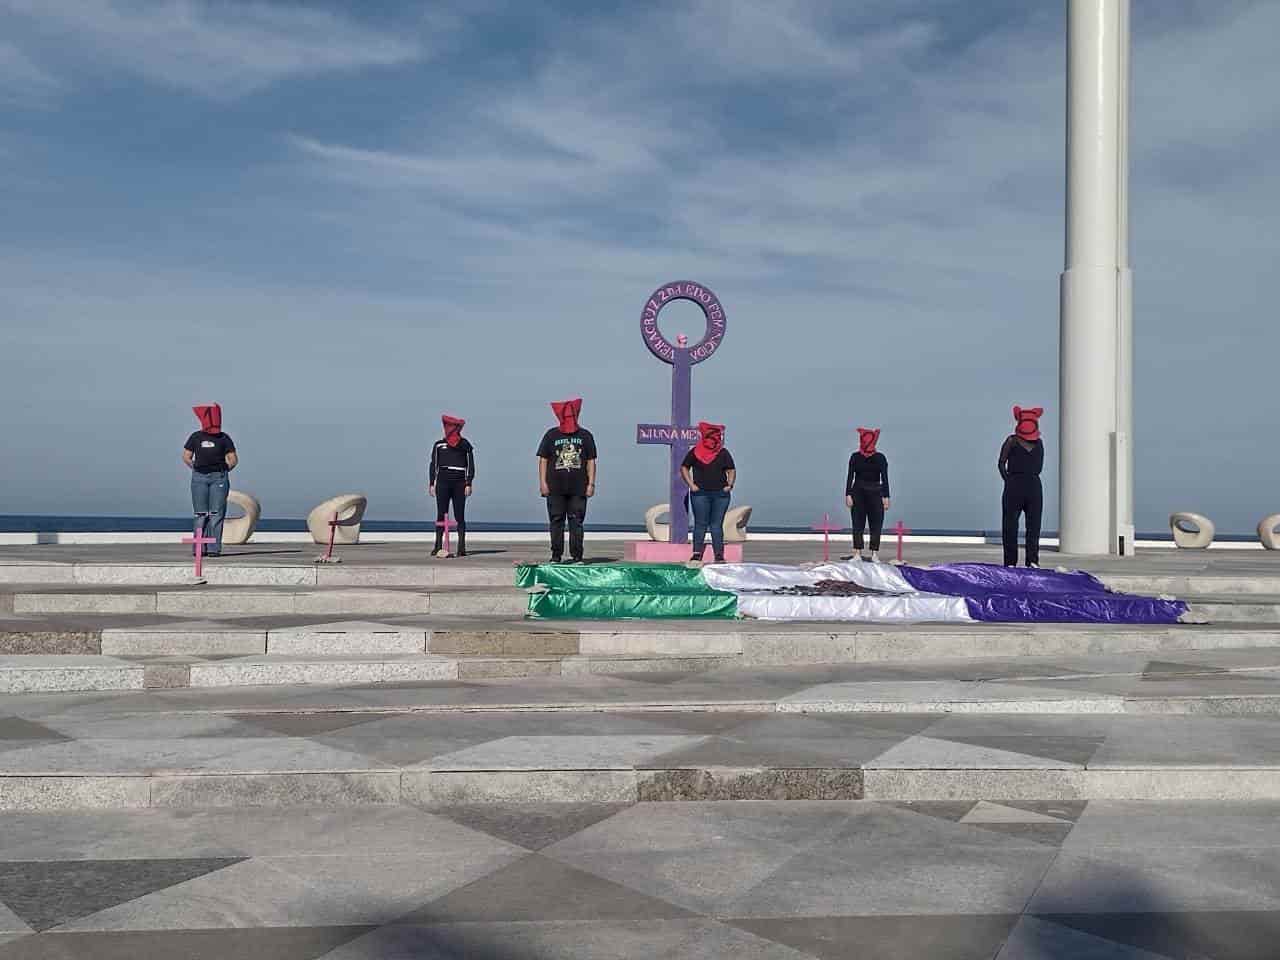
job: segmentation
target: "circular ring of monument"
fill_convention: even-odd
[[[1263,547],[1268,550],[1280,550],[1280,513],[1267,516],[1259,522],[1257,530],[1260,541]]]
[[[1170,526],[1176,546],[1183,549],[1206,549],[1212,542],[1216,532],[1214,524],[1205,516],[1191,512],[1175,512],[1170,517]]]
[[[662,285],[647,299],[641,315],[641,332],[646,346],[655,357],[667,363],[674,363],[677,347],[665,338],[658,325],[658,317],[665,306],[674,300],[687,300],[697,305],[702,311],[706,321],[706,328],[702,339],[687,349],[690,363],[697,364],[711,357],[723,341],[726,325],[726,315],[719,299],[707,286],[691,281],[677,281]]]

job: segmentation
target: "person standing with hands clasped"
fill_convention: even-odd
[[[724,521],[730,502],[732,489],[736,481],[736,466],[730,453],[723,445],[724,425],[699,422],[700,440],[684,459],[681,468],[681,474],[690,491],[690,499],[694,520],[692,556],[689,565],[702,566],[706,533],[710,530],[714,559],[718,563],[724,563]]]
[[[1022,408],[1014,405],[1015,432],[1004,440],[998,459],[998,469],[1004,482],[1002,501],[1002,535],[1004,565],[1016,567],[1018,558],[1018,532],[1020,516],[1025,513],[1026,543],[1025,553],[1026,567],[1039,568],[1039,548],[1043,503],[1043,494],[1040,476],[1043,469],[1045,452],[1039,428],[1039,421],[1044,408]]]
[[[568,520],[570,563],[582,563],[584,559],[584,525],[588,499],[595,495],[597,450],[592,434],[580,426],[578,420],[582,404],[581,398],[551,404],[559,425],[547,431],[537,449],[538,473],[540,494],[546,499],[550,526],[551,563],[563,563],[565,524]]]
[[[443,551],[444,524],[451,504],[457,532],[457,557],[467,557],[465,541],[466,533],[465,511],[466,499],[470,497],[475,474],[474,450],[470,442],[460,434],[466,420],[444,414],[442,418],[444,437],[433,445],[429,466],[429,495],[437,499],[437,523],[434,548],[430,556],[439,557]]]
[[[881,430],[859,427],[859,449],[850,458],[846,482],[846,505],[851,511],[854,553],[843,559],[859,559],[877,562],[885,514],[890,506],[890,497],[887,458],[876,449]],[[870,556],[864,552],[864,529],[870,527]]]
[[[191,491],[193,510],[196,514],[206,514],[207,518],[204,534],[214,540],[212,547],[204,556],[215,557],[221,555],[223,531],[229,487],[229,473],[238,463],[238,456],[232,438],[221,430],[222,416],[220,404],[195,405],[192,409],[201,424],[201,429],[191,434],[185,444],[182,455],[184,463],[192,470]]]

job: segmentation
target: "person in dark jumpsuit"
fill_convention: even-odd
[[[1038,423],[1044,408],[1023,408],[1014,406],[1013,413],[1016,424],[1015,432],[1004,441],[999,454],[998,468],[1004,483],[1002,502],[1002,536],[1005,566],[1016,566],[1018,558],[1018,533],[1020,517],[1025,513],[1026,544],[1025,553],[1026,567],[1039,568],[1039,548],[1043,503],[1043,494],[1040,476],[1044,465],[1044,448]]]
[[[854,553],[844,558],[877,561],[885,513],[890,508],[890,496],[887,459],[876,448],[880,430],[859,427],[859,449],[850,458],[846,482],[846,505],[851,511]],[[864,529],[870,525],[870,556],[864,552]]]
[[[466,529],[465,512],[466,500],[470,497],[475,474],[474,447],[460,433],[466,421],[446,414],[442,416],[444,437],[433,445],[429,468],[429,495],[437,499],[437,524],[444,524],[451,504],[457,533],[457,557],[466,557]],[[443,551],[444,526],[436,526],[435,545],[430,556],[439,557]]]

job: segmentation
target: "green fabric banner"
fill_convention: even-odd
[[[565,566],[552,564],[520,565],[516,571],[516,585],[525,588],[545,588],[531,594],[528,609],[531,617],[570,619],[621,619],[734,618],[737,614],[736,594],[714,590],[707,585],[699,570],[671,564],[642,564],[608,563]]]
[[[532,617],[554,619],[644,619],[707,618],[734,619],[737,614],[737,597],[728,593],[673,593],[669,594],[552,590],[530,594],[529,613]]]
[[[686,568],[677,564],[602,563],[573,565],[537,564],[519,565],[516,569],[516,586],[527,588],[537,586],[570,590],[611,591],[616,590],[673,593],[702,593],[710,590],[699,570]]]

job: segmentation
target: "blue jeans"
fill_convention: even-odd
[[[220,554],[222,547],[223,524],[225,519],[229,481],[227,472],[201,473],[192,471],[191,489],[193,513],[208,513],[209,517],[205,529],[205,536],[212,537],[215,541],[207,551],[208,556]]]
[[[692,556],[701,560],[704,550],[706,534],[710,529],[714,557],[722,561],[724,557],[724,535],[723,524],[731,499],[730,494],[725,491],[699,491],[691,493],[691,506],[694,518],[693,547]]]

